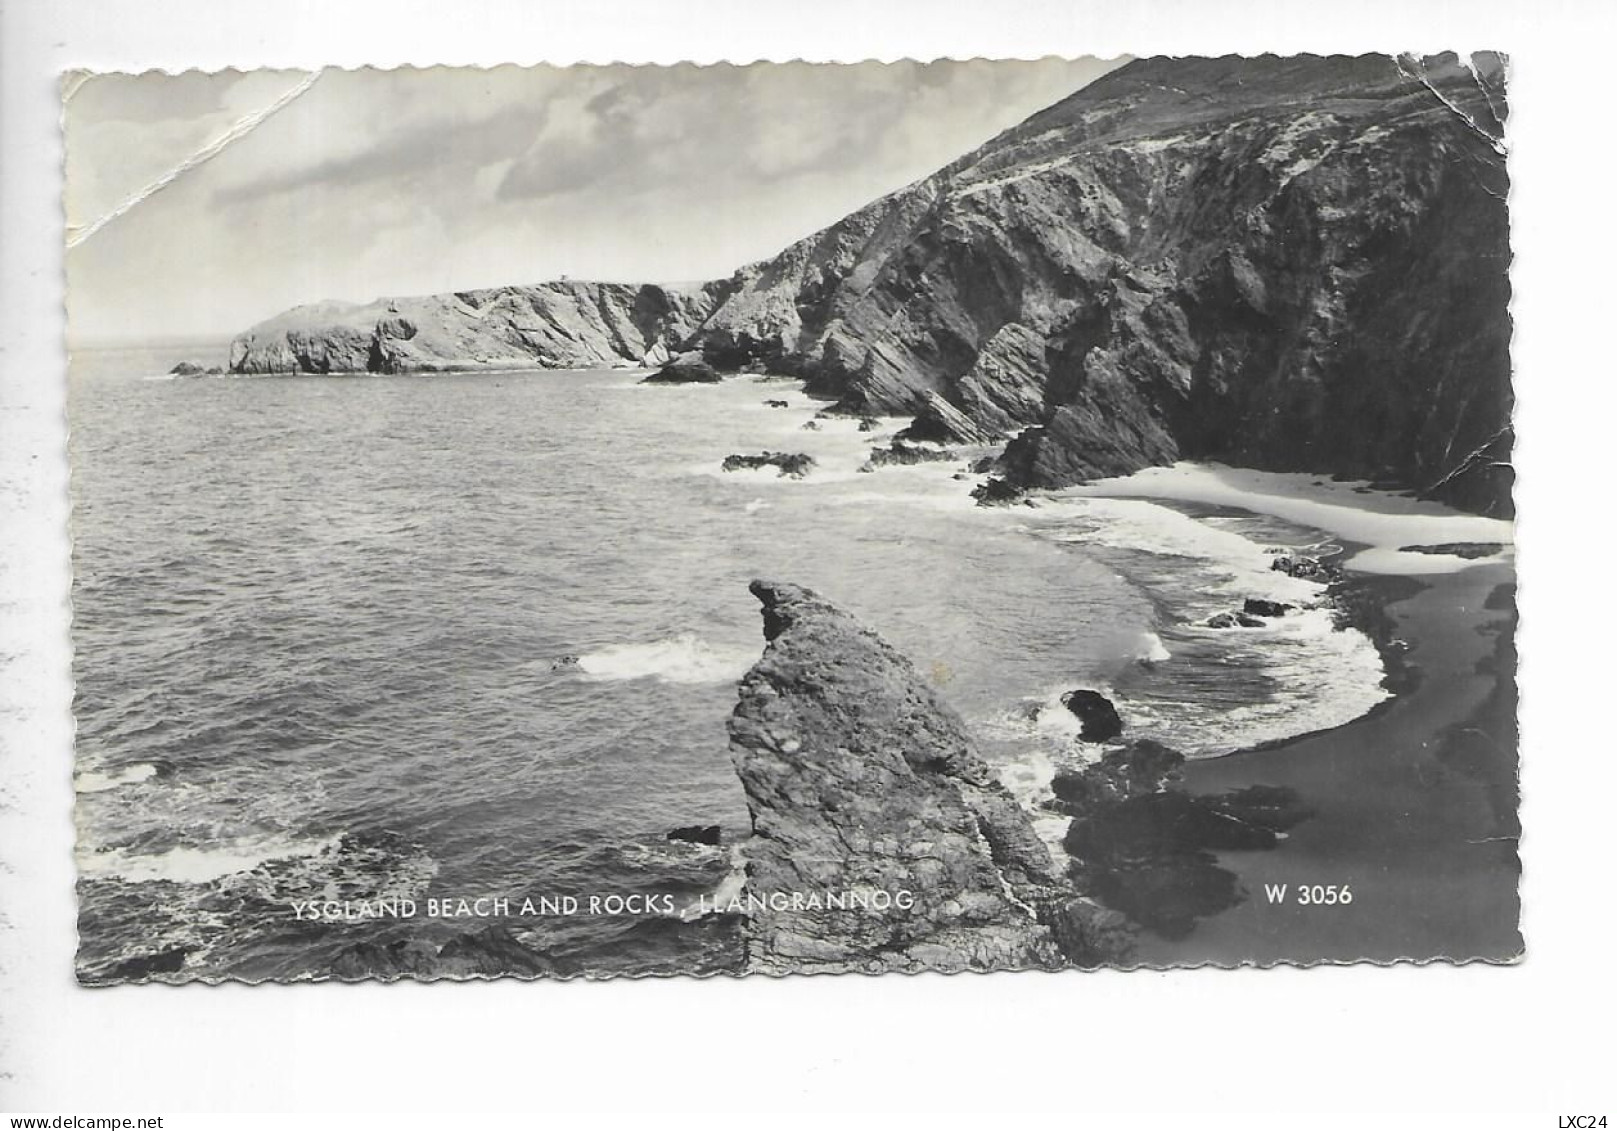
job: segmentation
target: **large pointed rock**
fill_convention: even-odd
[[[750,588],[762,603],[767,649],[744,679],[730,725],[730,748],[753,818],[754,835],[747,849],[748,969],[766,971],[903,970],[1050,967],[1062,961],[1050,929],[1039,921],[1039,910],[1060,890],[1048,851],[1021,810],[977,754],[962,719],[942,701],[904,656],[808,588],[757,580]]]

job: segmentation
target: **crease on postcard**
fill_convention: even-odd
[[[210,141],[164,174],[129,196],[112,209],[88,224],[67,223],[66,246],[72,248],[87,240],[107,224],[127,212],[189,171],[210,160],[306,93],[318,80],[320,71],[307,74],[296,84],[263,107],[239,118],[224,132]],[[89,76],[83,72],[78,72],[64,80],[64,105],[68,104]]]
[[[1507,147],[1502,137],[1495,135],[1478,123],[1474,117],[1441,92],[1424,73],[1424,66],[1420,59],[1408,55],[1394,56],[1395,64],[1403,75],[1421,84],[1440,102],[1470,129],[1486,142],[1500,156],[1507,156]],[[1475,83],[1482,89],[1491,111],[1495,112],[1492,98],[1475,70],[1474,62],[1465,59],[1464,63],[1471,72]]]

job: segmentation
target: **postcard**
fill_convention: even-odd
[[[80,981],[85,984],[1063,970],[1520,958],[1506,61],[1486,54],[251,71],[70,75],[64,80]]]

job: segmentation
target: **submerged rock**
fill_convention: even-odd
[[[1051,922],[1063,923],[1062,937],[1089,961],[1114,960],[1127,944],[1073,902],[1027,817],[981,759],[965,724],[904,657],[849,616],[806,588],[756,580],[768,647],[741,682],[739,702],[730,720],[730,749],[753,820],[746,879],[748,969],[765,971],[944,970],[1057,966],[1063,959]],[[825,897],[851,894],[865,905],[852,909],[822,905]]]
[[[1243,611],[1244,612],[1227,612],[1216,614],[1206,621],[1207,626],[1215,629],[1248,628],[1261,628],[1266,626],[1266,622]]]
[[[858,432],[865,433],[876,431],[880,428],[881,423],[877,418],[870,416],[861,416],[858,421]]]
[[[1112,702],[1098,692],[1086,688],[1065,693],[1061,698],[1062,703],[1081,723],[1080,739],[1091,742],[1106,742],[1122,734],[1123,723]]]
[[[749,470],[772,466],[777,468],[780,475],[795,478],[804,478],[816,464],[814,458],[804,453],[766,452],[754,455],[735,454],[725,457],[722,466],[723,471]]]
[[[441,976],[456,977],[480,976],[495,977],[511,974],[531,976],[559,974],[565,972],[547,956],[524,945],[506,928],[496,926],[454,937],[439,949],[437,973]]]
[[[210,367],[205,367],[195,361],[180,361],[169,370],[170,375],[190,377],[213,375],[222,375],[222,369],[216,366]]]
[[[980,506],[1007,505],[1019,501],[1022,496],[1021,490],[1004,478],[990,477],[970,493]]]
[[[340,950],[331,965],[331,976],[347,981],[375,978],[390,980],[406,977],[421,979],[516,976],[533,977],[563,974],[569,972],[549,957],[522,944],[507,927],[495,926],[457,935],[438,945],[424,938],[403,938],[384,942],[361,942]]]
[[[784,409],[790,407],[790,402],[783,399],[767,399],[764,403],[767,407]]]
[[[384,943],[366,942],[354,944],[343,949],[331,963],[331,976],[344,981],[370,978],[393,979],[404,976],[431,977],[436,975],[438,947],[424,939],[399,939]]]
[[[722,834],[721,825],[700,825],[698,826],[683,826],[672,829],[666,835],[667,840],[714,846],[720,845]]]
[[[912,465],[929,462],[949,462],[959,458],[958,453],[949,449],[926,446],[896,439],[886,448],[871,448],[869,462],[875,467],[898,465]]]
[[[1280,617],[1293,610],[1295,606],[1286,603],[1256,598],[1248,598],[1244,601],[1242,612],[1251,617]]]
[[[655,372],[642,380],[641,384],[689,384],[693,383],[716,384],[722,380],[721,375],[696,352],[687,352],[677,356]]]
[[[1294,577],[1328,583],[1339,580],[1343,574],[1337,566],[1312,557],[1286,555],[1282,554],[1274,558],[1270,566],[1270,570],[1284,573]]]
[[[1056,799],[1055,808],[1073,815],[1085,814],[1099,807],[1158,792],[1177,777],[1185,759],[1181,753],[1152,740],[1139,739],[1120,749],[1108,751],[1099,761],[1079,770],[1063,769],[1056,771],[1051,784]]]
[[[151,953],[124,959],[111,966],[101,978],[95,979],[111,982],[142,981],[159,974],[177,973],[183,969],[189,948],[177,946]]]

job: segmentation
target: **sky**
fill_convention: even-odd
[[[333,299],[354,301],[556,279],[675,282],[724,277],[947,163],[1118,65],[1108,60],[638,67],[632,66],[291,71],[75,76],[64,83],[69,334],[79,343],[229,336],[296,304]]]

